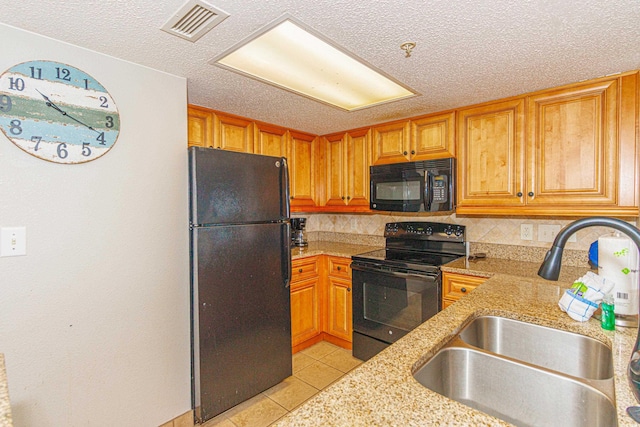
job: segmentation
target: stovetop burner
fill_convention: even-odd
[[[452,261],[466,254],[465,227],[460,225],[428,222],[398,222],[385,224],[386,248],[352,256],[353,261],[370,263],[375,268],[386,270],[411,270],[420,272],[433,273],[439,271],[439,266]]]

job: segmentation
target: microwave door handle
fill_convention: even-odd
[[[433,201],[433,176],[428,170],[425,174],[425,209],[428,213],[431,209]]]

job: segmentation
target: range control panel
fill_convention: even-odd
[[[395,222],[386,224],[384,235],[387,238],[400,238],[428,240],[465,242],[465,226],[455,224],[451,224],[430,222]]]

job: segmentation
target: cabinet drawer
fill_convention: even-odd
[[[328,257],[328,274],[331,276],[348,279],[351,279],[351,268],[350,270],[351,258],[332,257]]]
[[[442,299],[446,298],[455,300],[464,296],[488,279],[489,278],[452,273],[445,273],[443,275],[443,288]]]
[[[318,256],[313,256],[315,257],[310,257],[298,259],[292,261],[292,282],[308,278],[314,277],[319,275]]]

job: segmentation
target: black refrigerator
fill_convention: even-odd
[[[223,150],[191,147],[189,153],[191,270],[192,362],[192,403],[197,420],[203,422],[279,383],[292,374],[290,299],[289,283],[291,275],[288,172],[285,158],[232,152]]]

